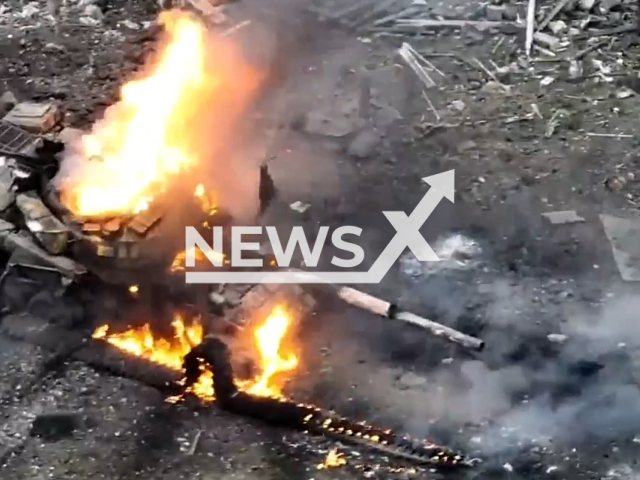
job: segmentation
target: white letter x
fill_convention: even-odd
[[[422,262],[429,261],[439,261],[440,259],[418,230],[424,222],[418,223],[414,217],[421,215],[417,208],[409,217],[405,212],[399,211],[391,211],[383,212],[386,217],[395,229],[397,233],[396,236],[402,239],[405,244],[412,252],[418,261]]]

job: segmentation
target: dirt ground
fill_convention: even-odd
[[[394,53],[403,39],[360,35],[339,26],[322,23],[299,2],[279,0],[270,4],[245,0],[229,6],[225,28],[249,17],[269,33],[277,25],[277,55],[268,48],[278,74],[260,115],[274,178],[282,194],[269,215],[283,226],[359,225],[373,259],[394,233],[381,211],[411,211],[427,190],[420,178],[455,168],[456,204],[443,201],[421,231],[440,253],[463,249],[465,254],[426,268],[403,256],[396,269],[371,290],[487,341],[486,351],[474,355],[414,329],[348,309],[313,318],[304,336],[305,362],[295,381],[295,395],[349,415],[450,444],[484,461],[469,478],[638,479],[640,396],[636,372],[640,358],[636,312],[640,302],[635,284],[621,281],[599,214],[635,218],[639,200],[637,130],[640,106],[633,90],[637,81],[635,33],[616,36],[603,61],[623,66],[609,83],[593,70],[576,82],[550,62],[503,73],[495,80],[461,58],[476,58],[484,65],[506,60],[519,36],[452,32],[409,40],[442,72],[425,100],[406,80]],[[389,461],[340,445],[350,461],[343,467],[323,471],[316,468],[333,444],[206,409],[167,405],[160,393],[131,381],[100,374],[81,364],[66,364],[39,378],[48,356],[34,347],[0,339],[1,445],[8,449],[0,475],[6,479],[155,478],[243,479],[436,478],[442,473],[389,467]],[[0,6],[0,89],[23,99],[57,99],[67,109],[67,124],[87,128],[117,97],[118,88],[153,48],[153,23],[158,11],[155,1],[98,1],[104,15],[93,24],[80,22],[87,6],[69,1],[57,34],[43,2],[33,2],[33,15],[24,15],[26,6],[16,1]],[[72,435],[53,442],[27,437],[33,415],[53,411],[75,412],[83,421]],[[359,120],[358,106],[364,77],[372,83],[370,121]],[[553,226],[542,213],[575,209],[582,222]],[[287,207],[296,200],[311,204],[304,217]],[[187,453],[199,430],[202,434],[193,455]]]

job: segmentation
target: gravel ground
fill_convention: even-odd
[[[302,222],[307,226],[351,224],[362,226],[371,259],[393,233],[380,210],[412,210],[426,190],[419,178],[452,168],[456,170],[456,204],[441,203],[422,231],[443,256],[457,240],[467,254],[426,268],[406,256],[374,291],[399,300],[410,308],[486,339],[487,351],[474,355],[405,327],[347,309],[312,318],[300,339],[306,353],[291,394],[346,414],[445,442],[486,461],[476,474],[485,478],[634,479],[640,441],[640,395],[636,379],[639,346],[635,329],[638,294],[633,284],[623,284],[597,214],[608,213],[623,217],[636,214],[638,142],[633,135],[639,118],[637,97],[616,98],[622,82],[600,83],[591,78],[578,83],[558,79],[544,87],[534,75],[515,75],[509,94],[454,56],[429,56],[444,76],[429,97],[441,117],[440,125],[422,98],[410,97],[392,54],[397,40],[365,39],[294,13],[302,2],[277,1],[269,9],[248,0],[229,9],[229,24],[248,16],[269,30],[276,24],[285,32],[273,65],[287,68],[257,114],[266,131],[260,138],[276,156],[270,165],[282,196],[268,215],[284,228]],[[1,340],[0,392],[3,428],[0,444],[7,447],[1,478],[24,479],[175,477],[267,479],[391,478],[434,477],[434,472],[387,469],[385,461],[342,446],[349,459],[347,466],[326,471],[315,468],[332,444],[205,409],[167,405],[159,393],[137,383],[100,374],[74,362],[49,373],[44,367],[47,356],[33,347]],[[0,85],[22,99],[56,98],[68,109],[67,123],[85,128],[117,96],[117,88],[154,45],[146,27],[157,15],[153,2],[103,1],[104,18],[90,26],[79,22],[87,8],[70,2],[58,34],[54,33],[43,2],[34,2],[34,15],[24,15],[25,6],[11,3],[0,16]],[[496,50],[492,41],[442,34],[414,44],[421,52],[463,53],[488,65]],[[74,412],[82,420],[72,435],[54,441],[27,437],[33,415],[55,411]],[[375,135],[356,118],[364,67],[371,79]],[[552,226],[541,213],[574,208],[585,222]],[[559,108],[568,112],[553,134],[548,134],[549,120]],[[304,218],[286,206],[296,200],[312,204]],[[186,454],[199,430],[202,434],[194,455]],[[590,133],[623,133],[630,137],[600,137]],[[614,177],[620,188],[604,184]]]

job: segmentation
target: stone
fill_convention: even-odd
[[[572,210],[567,211],[559,211],[544,213],[543,216],[547,218],[552,224],[557,225],[573,223],[580,223],[585,221],[584,218],[577,215],[576,211]]]
[[[450,107],[451,109],[458,112],[462,112],[466,107],[464,101],[460,100],[453,100],[455,101],[451,102]]]
[[[380,135],[373,129],[368,128],[359,132],[350,143],[347,149],[347,153],[351,156],[360,159],[365,159],[371,157],[381,141]]]
[[[131,30],[138,30],[141,28],[139,24],[127,19],[126,19],[121,22],[121,25]]]
[[[555,35],[561,34],[562,33],[566,31],[568,27],[566,23],[567,22],[565,22],[561,20],[555,20],[557,21],[553,21],[549,22],[548,27],[551,32]]]
[[[59,111],[55,104],[51,103],[42,103],[24,102],[16,105],[4,118],[5,121],[33,133],[41,134],[49,132],[59,121]]]

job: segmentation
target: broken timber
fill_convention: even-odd
[[[523,28],[523,26],[517,22],[503,21],[483,21],[461,20],[441,20],[419,19],[398,19],[396,22],[396,26],[410,28],[461,28],[470,26],[482,29],[486,29],[496,27],[510,26],[512,27]]]

